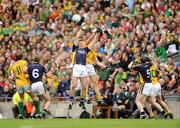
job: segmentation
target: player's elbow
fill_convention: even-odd
[[[51,76],[51,72],[47,72],[46,75],[47,78],[50,78]]]
[[[29,75],[27,74],[25,74],[25,78],[29,78]]]

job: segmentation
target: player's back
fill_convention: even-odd
[[[19,60],[12,66],[12,70],[14,77],[15,75],[16,81],[16,86],[20,86],[29,85],[30,83],[29,77],[28,79],[26,76],[26,74],[24,70],[24,67],[28,65],[27,62],[28,61],[23,60]]]
[[[30,77],[31,83],[36,83],[34,82],[42,81],[43,74],[46,73],[47,73],[47,72],[44,66],[38,63],[33,64],[29,65],[28,69],[28,73]]]
[[[93,64],[93,61],[96,56],[96,55],[95,51],[91,49],[88,53],[86,59],[86,63],[89,64]]]
[[[151,79],[150,69],[151,65],[150,63],[147,63],[139,66],[137,66],[132,69],[139,71],[141,75],[144,82],[147,83],[151,83],[152,82]]]

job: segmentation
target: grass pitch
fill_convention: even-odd
[[[128,119],[54,119],[30,120],[29,119],[25,120],[12,120],[8,119],[10,120],[0,120],[0,128],[180,128],[180,120],[166,120],[162,119],[150,120]]]

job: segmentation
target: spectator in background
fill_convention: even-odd
[[[108,60],[104,60],[104,64],[108,66],[107,67],[106,69],[99,69],[98,72],[99,78],[100,80],[105,82],[106,81],[108,80],[109,76],[111,73],[112,69],[110,64]]]
[[[3,101],[11,101],[11,99],[15,92],[16,91],[12,84],[7,84],[9,85],[5,85],[2,89],[1,87],[2,90],[0,91],[2,91],[0,96],[2,97]]]
[[[111,0],[101,0],[100,3],[101,10],[102,9],[106,9],[104,8],[110,7]]]
[[[122,67],[119,67],[119,68],[115,70],[116,71],[112,74],[111,78],[114,79],[114,87],[120,86],[118,85],[122,82],[124,82],[124,80],[127,80],[127,74]]]
[[[0,7],[0,33],[0,77],[3,76],[3,82],[0,82],[3,90],[5,85],[9,86],[8,82],[8,71],[15,60],[14,55],[19,51],[23,51],[28,62],[31,63],[32,59],[36,54],[40,53],[42,63],[47,66],[52,73],[52,77],[48,81],[47,86],[52,96],[53,96],[57,88],[60,75],[65,74],[71,76],[72,72],[70,61],[72,57],[68,55],[72,48],[73,38],[79,29],[80,25],[84,20],[89,25],[93,24],[101,28],[103,32],[103,34],[99,40],[95,45],[95,51],[97,52],[97,56],[100,61],[107,65],[107,69],[101,69],[96,66],[100,80],[98,85],[102,88],[107,81],[112,79],[111,77],[114,71],[121,67],[122,67],[125,73],[128,74],[128,70],[126,65],[133,59],[138,59],[141,54],[150,56],[153,60],[160,61],[160,77],[165,80],[165,90],[169,90],[176,88],[179,83],[178,78],[175,77],[176,82],[169,76],[177,76],[177,74],[172,72],[177,69],[175,62],[172,65],[166,57],[171,56],[179,50],[179,21],[180,13],[178,12],[179,8],[177,0],[171,1],[167,1],[157,0],[159,1],[141,0],[137,1],[133,0],[88,0],[88,2],[80,1],[72,1],[66,0],[58,2],[57,0],[34,1],[33,3],[30,1],[20,1],[2,0]],[[75,22],[70,19],[75,14],[79,14],[81,17],[81,22]],[[134,76],[128,75],[128,83],[132,82]],[[167,65],[163,65],[167,62],[162,63],[162,61],[168,61]],[[112,82],[112,86],[114,89],[114,83]],[[138,88],[137,84],[133,85]]]
[[[158,44],[157,45],[154,52],[155,52],[156,56],[158,57],[160,61],[164,60],[166,56],[166,51],[164,47],[163,48],[160,41],[156,43]]]
[[[119,85],[120,90],[119,88],[119,92],[117,96],[117,99],[114,105],[113,106],[114,111],[119,111],[123,117],[127,118],[130,114],[131,113],[128,113],[129,108],[130,110],[131,104],[130,106],[131,101],[130,101],[132,96],[131,95],[131,94],[126,87],[127,86],[121,87]]]
[[[68,95],[67,91],[68,89],[69,87],[70,89],[70,83],[69,85],[68,80],[67,82],[65,76],[61,76],[61,81],[60,81],[58,86],[57,89],[58,96],[63,97],[67,97]]]
[[[172,55],[177,53],[179,49],[179,45],[177,41],[175,39],[174,35],[170,35],[169,43],[168,43],[166,47],[167,47],[166,53],[168,54],[166,55]]]

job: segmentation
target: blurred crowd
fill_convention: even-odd
[[[159,66],[159,81],[163,89],[163,94],[178,92],[177,88],[180,88],[179,78],[180,66],[178,63],[174,63],[172,56],[179,53],[180,33],[180,8],[178,0],[0,0],[0,84],[0,97],[12,97],[15,91],[15,85],[11,79],[10,70],[12,65],[15,61],[15,53],[18,51],[22,51],[24,57],[30,64],[37,53],[41,56],[41,63],[44,64],[51,73],[51,77],[47,80],[46,84],[51,96],[57,96],[59,97],[68,96],[69,92],[72,71],[71,56],[71,47],[73,43],[73,38],[80,28],[80,25],[84,22],[89,25],[93,24],[97,27],[100,27],[103,33],[99,40],[95,45],[94,48],[100,61],[107,65],[107,69],[96,68],[99,78],[99,87],[103,96],[107,98],[110,93],[114,102],[118,98],[132,99],[140,85],[138,78],[137,72],[128,69],[128,65],[132,59],[138,59],[142,55],[147,55]],[[76,13],[82,18],[78,21],[73,21],[72,18]],[[95,95],[91,87],[90,88],[88,93],[91,98]],[[85,39],[91,34],[87,32],[84,37]],[[77,96],[79,93],[80,87],[78,84],[77,89]],[[124,103],[127,101],[123,99]]]

